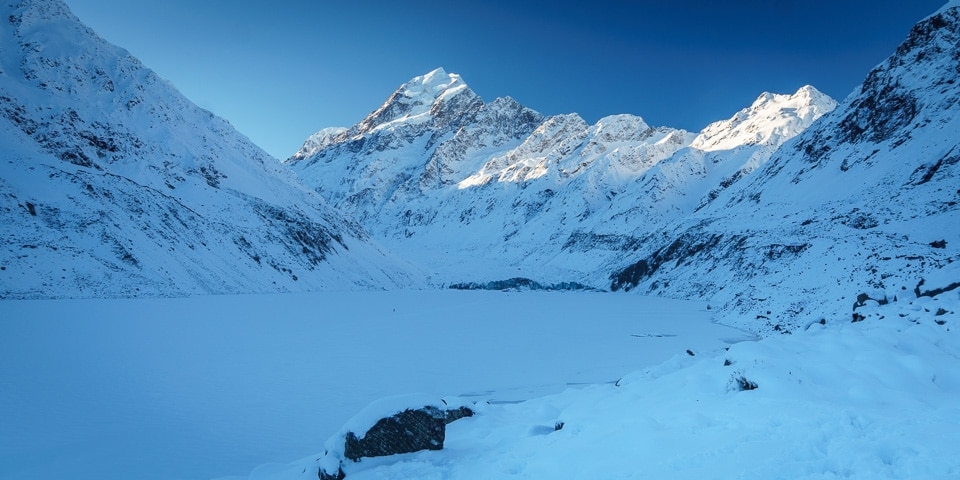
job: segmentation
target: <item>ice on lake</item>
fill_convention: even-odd
[[[626,373],[682,355],[713,352],[751,336],[710,322],[710,313],[702,303],[621,294],[525,292],[397,291],[201,297],[176,299],[0,301],[0,479],[56,478],[68,471],[71,478],[205,479],[228,475],[246,476],[260,464],[290,461],[322,451],[323,443],[350,417],[372,401],[394,394],[419,393],[510,403],[590,384],[613,382]]]

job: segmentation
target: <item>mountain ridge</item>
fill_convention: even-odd
[[[913,290],[918,277],[947,268],[956,257],[953,227],[956,201],[949,194],[960,150],[952,136],[957,99],[958,7],[954,1],[917,24],[903,44],[839,105],[809,85],[790,95],[762,93],[750,106],[697,132],[648,125],[641,116],[610,115],[591,125],[575,114],[545,116],[505,96],[486,103],[458,76],[439,68],[406,82],[357,125],[320,130],[281,165],[218,118],[190,103],[125,51],[105,43],[56,1],[9,4],[8,29],[0,39],[0,112],[7,121],[1,127],[11,174],[2,182],[3,210],[13,226],[1,245],[4,296],[32,296],[63,288],[57,295],[123,295],[285,291],[335,287],[388,288],[392,285],[498,285],[507,280],[546,285],[573,285],[707,299],[740,326],[756,331],[793,329],[869,290],[871,298]],[[829,294],[826,284],[844,286],[845,293],[818,307],[814,299]],[[783,301],[771,308],[767,300],[776,285],[787,285]],[[752,285],[765,274],[773,285]]]
[[[837,104],[809,85],[790,95],[764,94],[729,120],[716,122],[697,134],[667,127],[651,127],[639,116],[627,114],[606,116],[591,126],[576,113],[545,117],[518,106],[512,99],[497,99],[478,108],[482,113],[499,104],[509,104],[497,125],[512,125],[511,116],[525,111],[525,121],[506,138],[493,135],[464,109],[440,120],[417,120],[411,125],[396,123],[388,130],[362,132],[358,124],[309,157],[287,159],[286,163],[333,205],[358,219],[378,240],[433,272],[433,284],[490,283],[525,275],[537,282],[583,284],[601,288],[605,282],[594,270],[644,235],[633,230],[653,231],[666,222],[700,207],[762,164],[778,147]],[[379,110],[389,109],[409,83],[421,82],[422,75],[396,89]],[[456,126],[456,131],[423,128],[434,123]],[[469,265],[477,271],[459,271],[449,265]],[[589,238],[602,239],[591,248]]]
[[[330,147],[320,153],[363,168],[390,193],[366,204],[367,192],[311,181],[324,175],[322,166],[311,168],[309,160],[291,166],[338,208],[350,210],[377,239],[433,272],[434,284],[491,284],[519,278],[542,284],[575,284],[684,298],[708,298],[721,321],[759,333],[793,331],[863,297],[885,300],[915,290],[919,280],[950,266],[956,258],[956,201],[950,194],[960,149],[954,137],[960,34],[957,5],[950,4],[917,24],[895,53],[868,74],[863,84],[839,104],[808,85],[791,95],[761,94],[752,105],[696,134],[647,125],[639,116],[610,116],[591,126],[576,114],[549,116],[507,148],[488,152],[468,169],[449,170],[451,182],[436,184],[434,189],[409,187],[424,158],[440,156],[430,148],[446,139],[417,143],[396,137],[375,139],[390,151],[347,152]],[[383,166],[403,164],[410,175],[391,175]],[[460,131],[473,128],[465,120]]]
[[[3,4],[3,21],[9,26],[0,33],[0,113],[5,172],[0,182],[0,204],[8,229],[0,243],[0,294],[5,298],[84,297],[294,291],[316,288],[371,288],[410,283],[415,274],[403,263],[372,244],[359,226],[343,219],[278,162],[221,119],[194,105],[125,50],[107,43],[79,21],[62,1],[46,0]]]
[[[868,74],[864,82],[833,111],[779,149],[765,165],[696,214],[672,226],[663,240],[651,238],[631,265],[616,269],[611,277],[613,288],[634,288],[648,292],[669,286],[675,296],[708,295],[725,308],[727,321],[762,331],[797,329],[854,305],[854,313],[863,296],[884,302],[902,296],[920,295],[918,285],[931,277],[956,278],[960,233],[957,207],[960,193],[956,188],[960,150],[956,76],[960,69],[960,5],[950,5],[918,23],[897,50]],[[707,276],[695,274],[699,271],[721,272]]]

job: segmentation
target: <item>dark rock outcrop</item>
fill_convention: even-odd
[[[364,457],[375,457],[414,452],[424,450],[442,450],[445,437],[446,412],[434,407],[429,406],[414,410],[407,410],[380,420],[369,430],[358,437],[354,432],[348,432],[345,440],[344,457],[357,462]]]
[[[372,426],[360,432],[346,431],[333,439],[334,445],[329,444],[318,473],[319,480],[342,480],[346,475],[343,468],[345,459],[357,462],[364,458],[389,456],[426,450],[441,450],[444,446],[446,425],[462,418],[474,416],[474,411],[466,406],[443,408],[432,405],[407,408],[379,419]]]
[[[460,419],[463,418],[471,417],[475,414],[473,410],[465,406],[459,406],[461,407],[446,410],[445,415],[445,423],[448,424]]]
[[[519,277],[516,277],[505,280],[499,280],[479,283],[477,282],[467,282],[451,284],[448,288],[458,290],[487,290],[510,291],[599,291],[601,290],[576,282],[561,282],[549,284],[544,284],[527,278]]]
[[[320,468],[318,475],[320,480],[342,480],[345,478],[345,474],[342,469],[343,468],[338,468],[335,473],[329,473],[324,470],[324,468]]]

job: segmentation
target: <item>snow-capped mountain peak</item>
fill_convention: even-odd
[[[508,97],[486,103],[466,85],[459,75],[446,73],[443,69],[437,69],[403,84],[375,111],[358,124],[341,133],[319,132],[295,155],[287,161],[309,185],[323,192],[339,208],[363,218],[367,213],[357,213],[360,204],[378,212],[385,201],[395,201],[411,192],[441,188],[459,182],[482,164],[487,154],[512,148],[542,122],[543,116]]]
[[[336,142],[341,140],[340,136],[349,130],[344,127],[327,127],[308,137],[301,147],[291,158],[294,159],[302,159],[311,156],[320,150]]]
[[[288,162],[304,181],[340,210],[354,216],[379,240],[437,273],[434,280],[448,282],[501,280],[522,270],[549,282],[580,282],[600,286],[606,279],[587,278],[602,258],[622,258],[622,248],[634,248],[639,236],[706,203],[764,163],[778,147],[834,105],[830,99],[809,86],[792,95],[765,94],[731,119],[716,123],[700,134],[703,149],[689,148],[696,135],[680,129],[650,126],[636,114],[608,115],[592,125],[575,113],[545,117],[506,97],[485,104],[455,75],[438,70],[408,81],[363,122],[336,136],[327,146]],[[486,259],[482,273],[462,270],[461,262],[450,262],[454,252]],[[328,137],[321,133],[314,138],[318,144]]]
[[[596,123],[594,136],[597,141],[604,142],[633,140],[637,140],[649,130],[650,126],[639,116],[627,114],[619,114],[617,115],[612,115],[602,118]]]
[[[447,73],[441,66],[432,71],[420,76],[415,77],[400,88],[404,95],[409,98],[416,98],[416,97],[437,99],[449,90],[467,87],[458,74],[452,73]]]
[[[366,117],[356,128],[354,135],[363,134],[404,124],[427,122],[449,109],[461,104],[479,101],[479,97],[468,88],[459,75],[446,73],[441,67],[426,74],[415,77],[398,88],[381,107]]]
[[[669,285],[671,295],[712,296],[711,303],[722,305],[727,322],[758,330],[790,331],[854,304],[853,322],[862,319],[858,309],[867,298],[882,303],[927,295],[922,286],[936,276],[952,290],[959,284],[956,269],[960,232],[958,179],[960,175],[960,81],[960,3],[956,2],[917,23],[894,53],[878,65],[842,103],[780,149],[741,182],[712,196],[703,209],[667,227],[673,231],[642,245],[634,263],[612,274],[613,286],[655,291]],[[716,272],[712,281],[702,272]]]
[[[816,119],[835,108],[838,103],[812,86],[806,85],[791,95],[763,93],[755,100],[751,106],[740,111],[730,119],[716,122],[707,126],[694,140],[690,146],[704,151],[731,150],[739,146],[760,144],[771,145],[779,145],[786,139],[794,136],[804,130]]]

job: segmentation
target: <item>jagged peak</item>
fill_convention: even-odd
[[[816,119],[836,108],[838,103],[812,86],[808,85],[799,89],[793,94],[777,94],[764,92],[747,108],[741,110],[729,119],[712,123],[702,130],[692,143],[692,147],[704,151],[729,150],[746,145],[778,145],[802,131]]]
[[[799,89],[790,97],[805,99],[810,99],[812,103],[830,103],[835,101],[826,94],[820,91],[812,85],[805,85]]]
[[[563,131],[586,130],[589,126],[585,120],[577,113],[563,114],[553,115],[547,118],[538,126],[527,140],[528,141],[534,138],[551,134],[558,131]]]
[[[892,66],[891,62],[895,62],[898,57],[903,57],[919,49],[923,52],[913,60],[918,61],[923,60],[928,62],[941,56],[944,50],[951,51],[955,50],[956,38],[960,29],[960,2],[953,0],[934,13],[915,24],[907,37],[898,47],[894,55],[889,58],[886,63]],[[942,48],[936,48],[935,43],[943,42]],[[877,68],[885,67],[882,62]]]
[[[766,92],[762,93],[752,104],[750,108],[754,109],[766,106],[771,105],[777,108],[807,105],[828,104],[834,102],[834,100],[811,85],[805,85],[792,94],[781,94]]]
[[[462,82],[462,78],[457,73],[448,73],[441,67],[439,67],[423,75],[415,77],[405,84],[409,86],[421,85],[427,88],[437,88],[444,89],[453,84],[458,82]]]
[[[398,89],[391,98],[399,92],[403,98],[409,99],[413,102],[422,102],[431,104],[435,101],[456,91],[468,88],[466,84],[458,74],[452,73],[448,73],[441,67],[433,70],[423,75],[417,76],[402,85]]]
[[[831,139],[835,142],[857,144],[864,142],[880,143],[892,140],[896,146],[911,138],[916,130],[937,118],[950,118],[949,112],[956,108],[960,87],[957,83],[957,59],[960,54],[960,1],[953,0],[933,14],[916,23],[894,53],[871,70],[862,83],[845,98],[837,114],[831,116],[830,123],[807,135],[797,146],[806,149],[809,161],[819,163],[831,147],[823,143]]]
[[[463,95],[479,101],[479,97],[470,89],[460,76],[454,73],[448,73],[442,68],[437,68],[423,75],[417,76],[400,86],[380,107],[365,118],[356,128],[355,134],[364,134],[387,126],[398,121],[404,121],[426,116],[441,109],[434,107]]]
[[[484,105],[485,110],[501,117],[515,117],[517,118],[524,117],[527,121],[539,123],[545,118],[541,113],[522,104],[511,97],[508,96],[504,97],[499,97]]]
[[[589,129],[589,134],[592,138],[591,142],[599,142],[604,143],[609,142],[642,141],[650,132],[651,128],[640,116],[629,114],[617,114],[607,116],[600,119],[593,125]]]
[[[319,131],[308,137],[299,150],[295,154],[284,162],[303,159],[312,156],[322,149],[337,142],[338,138],[342,136],[349,130],[344,127],[327,127]]]
[[[603,117],[596,124],[598,132],[609,128],[628,127],[640,131],[644,131],[652,128],[640,116],[629,114],[616,114]]]
[[[492,101],[488,103],[488,106],[494,108],[512,108],[510,109],[528,108],[516,100],[509,96],[505,96],[503,97],[497,97]]]

